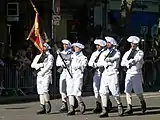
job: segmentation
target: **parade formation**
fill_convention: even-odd
[[[37,75],[37,89],[39,96],[41,109],[36,114],[45,114],[51,112],[51,106],[50,99],[48,91],[49,91],[49,85],[52,80],[52,74],[51,70],[53,66],[54,59],[56,60],[56,64],[59,68],[58,71],[61,75],[59,81],[59,91],[61,95],[62,103],[62,107],[60,108],[60,112],[67,112],[67,115],[75,115],[75,110],[79,105],[80,113],[85,114],[86,106],[82,98],[82,89],[83,83],[84,71],[89,65],[91,68],[90,70],[93,74],[93,89],[95,97],[95,109],[93,109],[93,113],[99,113],[99,117],[108,117],[109,113],[112,108],[112,104],[109,97],[111,91],[111,94],[115,100],[117,104],[118,110],[118,116],[122,116],[126,114],[128,115],[133,114],[132,105],[132,89],[138,97],[140,101],[142,113],[144,114],[146,110],[146,103],[143,96],[143,89],[142,85],[143,81],[142,72],[143,62],[144,64],[143,58],[144,54],[142,50],[139,49],[138,45],[140,41],[140,38],[136,36],[130,36],[127,40],[131,45],[130,50],[123,55],[122,60],[120,58],[121,54],[117,48],[117,43],[115,39],[106,35],[105,40],[101,39],[95,39],[94,43],[97,50],[92,54],[90,59],[88,60],[86,56],[83,53],[83,49],[86,47],[82,44],[77,42],[72,44],[69,40],[65,39],[62,40],[63,47],[63,51],[56,50],[59,57],[55,58],[50,54],[49,50],[51,47],[46,43],[43,44],[43,50],[40,54],[36,55],[36,56],[31,65],[31,67],[36,69]],[[127,105],[127,109],[125,111],[122,104],[120,95],[119,86],[119,69],[120,65],[126,71],[125,84],[125,89]],[[67,106],[67,99],[69,103]]]

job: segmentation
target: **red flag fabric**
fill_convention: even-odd
[[[41,52],[43,52],[43,41],[40,34],[39,20],[39,16],[38,13],[36,13],[34,25],[33,26],[27,39],[28,41],[30,39],[34,44],[40,51]]]

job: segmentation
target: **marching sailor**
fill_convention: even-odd
[[[67,95],[69,99],[69,103],[70,107],[67,115],[75,115],[75,107],[74,109],[75,100],[74,98],[75,96],[78,101],[79,106],[81,114],[83,114],[85,111],[85,105],[82,99],[82,89],[83,83],[84,71],[88,63],[87,57],[83,55],[82,49],[84,49],[84,45],[83,45],[80,43],[73,43],[72,45],[74,49],[74,53],[71,56],[70,68],[71,74],[72,76],[67,75],[69,76],[66,78],[67,86]]]
[[[58,55],[56,62],[56,66],[60,67],[59,70],[59,71],[61,75],[60,74],[59,85],[59,89],[61,96],[62,101],[62,105],[60,109],[61,112],[68,111],[67,103],[67,99],[66,84],[66,79],[68,72],[65,68],[64,64],[60,56]],[[71,42],[68,40],[64,39],[62,40],[63,48],[64,48],[62,52],[61,51],[62,57],[64,56],[63,60],[64,59],[67,65],[68,62],[70,62],[70,57],[72,53],[71,46]]]
[[[51,47],[46,43],[44,43],[44,45],[43,49],[44,49],[42,53],[38,55],[36,55],[31,65],[31,67],[35,69],[37,72],[37,89],[39,96],[40,101],[40,105],[41,109],[37,112],[37,114],[41,114],[50,113],[51,111],[51,109],[50,96],[48,92],[49,90],[49,85],[52,81],[52,70],[54,59],[54,58],[51,53],[50,55],[49,49],[51,49]]]
[[[101,101],[99,92],[101,79],[101,73],[98,68],[97,65],[97,63],[101,54],[102,54],[102,52],[106,50],[106,42],[104,40],[100,39],[97,39],[94,41],[94,45],[95,43],[97,49],[96,51],[92,53],[91,57],[88,63],[89,66],[93,68],[90,70],[95,70],[90,72],[93,72],[93,86],[94,94],[96,102],[96,106],[94,110],[93,108],[93,113],[98,113],[102,112]],[[110,102],[110,100],[107,101]],[[112,103],[107,103],[110,104]]]
[[[107,101],[109,96],[109,90],[110,90],[112,94],[118,105],[118,115],[121,116],[123,115],[123,109],[121,101],[119,89],[118,76],[118,71],[120,59],[120,52],[113,46],[117,44],[113,37],[106,37],[105,38],[107,42],[107,47],[108,49],[102,53],[97,64],[98,67],[100,67],[100,70],[102,73],[100,88],[100,93],[102,105],[102,111],[99,117],[108,117],[107,105]]]
[[[131,43],[131,47],[130,50],[125,53],[123,57],[121,62],[121,66],[125,67],[126,69],[125,85],[125,89],[127,104],[128,106],[126,111],[124,112],[127,114],[131,114],[133,113],[132,108],[132,95],[131,97],[132,90],[133,88],[133,90],[140,100],[141,105],[142,113],[145,113],[146,109],[146,103],[143,96],[143,92],[142,81],[143,83],[142,69],[144,62],[143,58],[144,54],[142,50],[139,49],[138,44],[140,42],[140,38],[136,36],[131,36],[126,40]]]

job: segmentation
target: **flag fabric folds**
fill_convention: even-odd
[[[40,51],[41,53],[43,50],[43,41],[40,34],[39,18],[39,16],[37,12],[36,11],[35,21],[33,26],[27,39],[28,41],[30,39],[34,44]]]

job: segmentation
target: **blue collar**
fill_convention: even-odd
[[[80,53],[81,52],[75,52],[75,53],[77,57]]]
[[[63,50],[65,51],[66,52],[70,49],[68,48]]]

